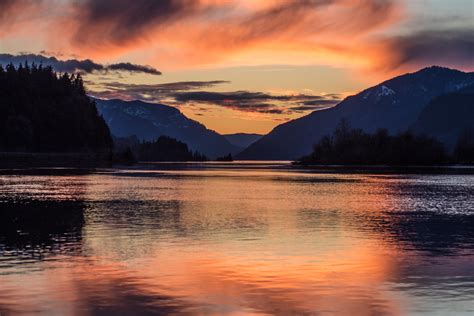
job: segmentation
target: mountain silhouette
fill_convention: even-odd
[[[234,134],[225,134],[223,135],[231,144],[240,148],[243,150],[253,143],[260,139],[263,135],[259,134],[249,133],[236,133]]]
[[[474,131],[474,85],[471,85],[456,92],[445,94],[435,98],[424,108],[412,128],[415,133],[425,135],[429,135],[436,138],[445,144],[448,149],[452,150],[463,133]]]
[[[236,153],[242,149],[229,143],[223,136],[199,123],[186,117],[176,108],[162,104],[148,103],[142,101],[104,100],[96,99],[97,106],[99,113],[103,116],[113,135],[117,137],[127,137],[135,135],[142,141],[154,141],[161,136],[164,135],[174,138],[187,144],[192,151],[197,151],[211,158],[215,158],[230,153]]]
[[[374,132],[380,128],[386,128],[391,134],[405,131],[413,126],[422,112],[433,99],[441,95],[462,90],[474,83],[474,74],[451,69],[434,66],[393,78],[345,99],[333,108],[317,111],[298,119],[277,126],[268,134],[237,155],[237,159],[295,159],[310,153],[313,145],[319,141],[323,136],[332,133],[341,119],[347,119],[354,128],[359,128],[366,132]]]

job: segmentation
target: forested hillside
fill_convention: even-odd
[[[112,148],[112,139],[108,127],[98,113],[94,102],[86,94],[82,79],[80,75],[61,74],[54,72],[52,68],[26,64],[15,67],[11,64],[4,67],[0,65],[0,151],[6,152],[83,153],[110,152]]]

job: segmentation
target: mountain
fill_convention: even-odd
[[[373,132],[379,128],[386,128],[391,133],[403,131],[411,127],[415,122],[427,104],[434,98],[443,94],[458,91],[474,83],[474,73],[467,73],[451,69],[433,66],[416,72],[399,76],[363,91],[356,95],[348,97],[333,108],[317,111],[298,119],[279,125],[268,134],[251,145],[237,156],[238,159],[296,159],[310,153],[313,145],[323,136],[331,133],[343,118],[347,119],[353,128],[360,128],[367,132]]]
[[[113,135],[117,137],[125,137],[136,135],[140,140],[153,141],[159,137],[164,135],[174,138],[187,144],[191,150],[200,152],[211,158],[237,152],[241,149],[231,144],[221,135],[213,131],[208,129],[203,125],[195,121],[188,118],[177,109],[173,107],[161,104],[148,103],[140,101],[106,100],[96,99],[97,106],[99,113],[103,116]]]
[[[445,144],[449,149],[453,149],[461,135],[468,131],[474,131],[474,84],[459,91],[442,95],[433,99],[423,110],[411,129],[418,134],[430,135],[436,138]]]
[[[237,133],[233,134],[225,134],[223,135],[231,144],[240,148],[243,149],[247,148],[250,145],[261,138],[263,135],[259,134],[245,133]]]

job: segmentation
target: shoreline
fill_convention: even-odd
[[[111,153],[41,153],[19,152],[0,152],[0,168],[19,168],[52,167],[75,167],[77,168],[92,167],[112,166]]]

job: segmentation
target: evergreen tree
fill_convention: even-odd
[[[112,139],[108,128],[104,120],[99,116],[94,101],[87,97],[81,76],[66,73],[60,74],[54,72],[52,68],[34,64],[30,65],[26,63],[19,65],[16,69],[11,63],[5,67],[0,66],[0,151],[55,152],[109,152],[112,148]]]
[[[449,162],[448,156],[445,151],[444,146],[438,141],[432,138],[414,135],[409,131],[392,136],[385,129],[381,129],[372,134],[365,133],[360,129],[351,129],[349,123],[343,119],[332,135],[324,136],[318,143],[314,145],[313,152],[308,156],[300,158],[299,162],[303,164],[322,164],[365,165],[429,165],[444,164]]]

